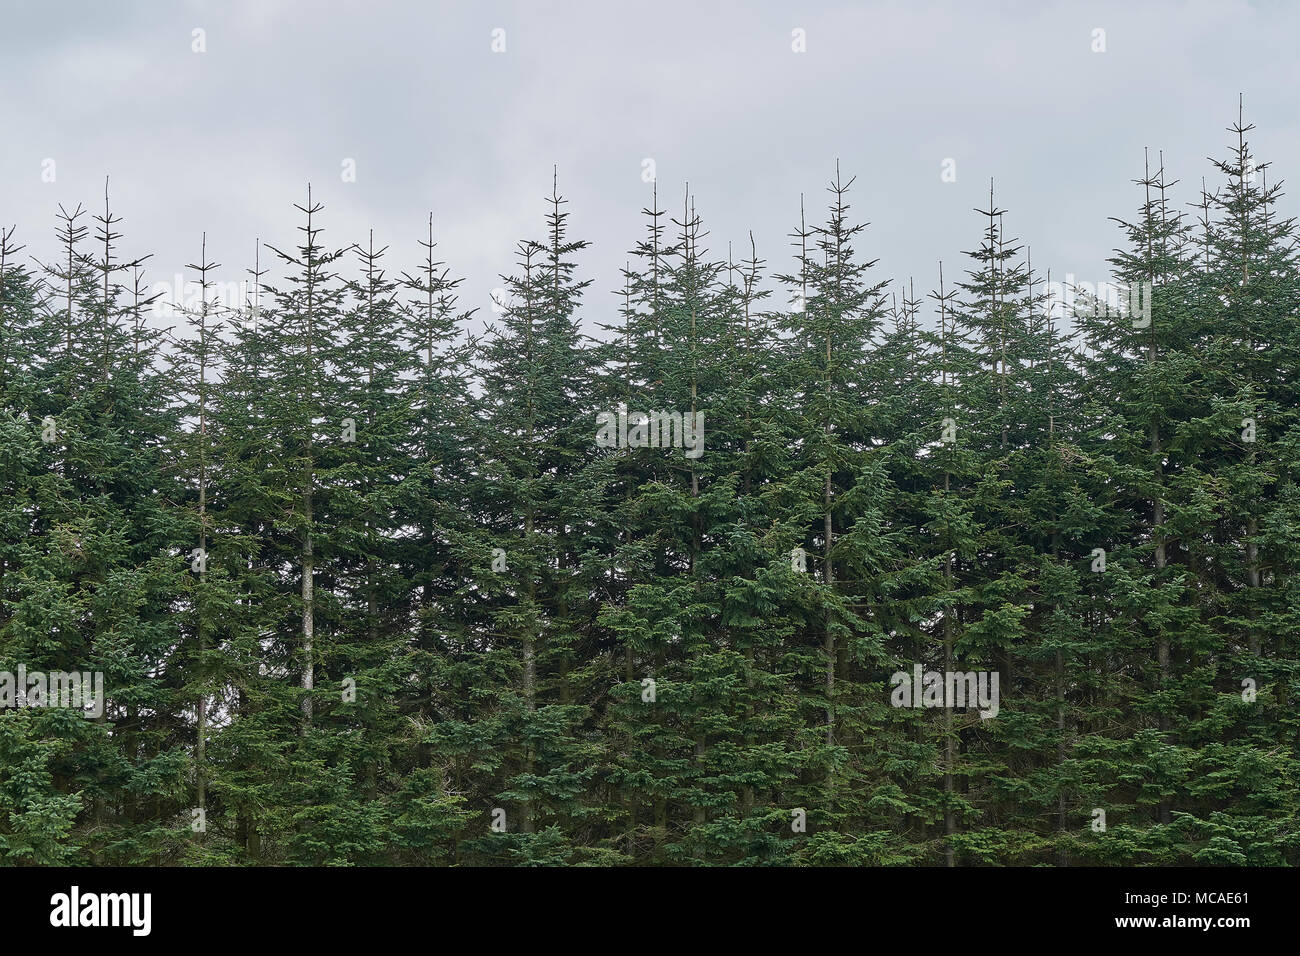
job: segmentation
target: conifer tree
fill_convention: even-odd
[[[487,531],[483,558],[495,557],[499,571],[480,572],[479,585],[491,590],[489,628],[483,644],[500,687],[486,692],[500,697],[473,733],[493,752],[491,810],[504,812],[507,835],[473,841],[475,849],[525,863],[562,862],[571,858],[570,832],[593,760],[574,728],[585,719],[586,705],[575,702],[573,666],[582,635],[575,632],[574,613],[588,601],[581,580],[581,538],[590,520],[580,477],[594,450],[585,384],[588,361],[575,313],[589,280],[577,280],[572,256],[588,244],[567,238],[565,201],[553,186],[545,240],[523,240],[517,246],[517,274],[503,277],[507,298],[498,324],[490,328],[481,351],[481,417],[476,437],[479,459],[473,486]]]
[[[790,446],[798,449],[788,480],[806,521],[802,545],[820,566],[802,630],[804,678],[820,671],[820,691],[808,693],[805,706],[815,704],[822,713],[818,744],[811,743],[809,769],[820,776],[808,802],[818,809],[817,825],[834,831],[854,813],[851,793],[862,785],[863,724],[880,718],[887,703],[880,696],[868,697],[862,684],[865,669],[882,663],[886,654],[880,623],[867,610],[887,587],[889,536],[873,533],[889,494],[872,393],[872,355],[886,315],[885,283],[868,277],[876,262],[858,260],[854,247],[866,224],[849,221],[847,194],[854,180],[843,181],[837,166],[826,223],[810,231],[815,246],[808,250],[801,225],[799,273],[781,278],[796,293],[798,306],[785,320],[791,344],[786,404]]]

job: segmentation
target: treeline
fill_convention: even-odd
[[[752,247],[735,261],[711,255],[693,196],[671,212],[655,197],[615,293],[582,277],[563,199],[554,192],[538,239],[519,242],[501,310],[482,333],[423,224],[403,272],[373,235],[343,249],[324,243],[322,206],[308,193],[294,245],[250,247],[250,294],[223,302],[198,231],[188,277],[202,290],[171,330],[158,327],[140,262],[121,259],[117,215],[60,209],[58,258],[35,264],[9,229],[0,244],[0,670],[103,672],[107,703],[99,718],[45,705],[0,710],[0,855],[8,864],[1279,864],[1300,862],[1297,693],[1300,626],[1300,280],[1295,223],[1278,212],[1280,187],[1252,157],[1241,124],[1211,186],[1188,202],[1160,168],[1142,175],[1111,266],[1142,310],[1061,304],[989,196],[964,263],[936,275],[932,292],[891,284],[861,252],[873,245],[837,171],[821,225],[797,224],[792,267],[774,272]],[[892,674],[996,673],[1001,700],[995,717],[970,706],[896,706]],[[702,454],[687,454],[695,422],[703,421]],[[615,438],[596,441],[602,414]]]

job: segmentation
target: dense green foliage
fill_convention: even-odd
[[[251,294],[223,302],[201,242],[189,275],[201,293],[167,333],[152,318],[139,263],[117,259],[117,217],[62,212],[59,259],[32,268],[9,231],[0,235],[0,671],[102,671],[108,693],[102,717],[31,705],[0,711],[0,859],[9,864],[668,864],[1296,864],[1300,859],[1300,663],[1300,267],[1293,224],[1240,130],[1213,188],[1181,213],[1162,169],[1141,179],[1136,214],[1121,218],[1113,280],[1140,293],[1124,308],[1057,301],[990,196],[963,267],[947,269],[928,298],[891,282],[860,251],[873,243],[837,170],[821,225],[797,225],[793,267],[772,274],[751,244],[745,259],[711,257],[694,196],[671,214],[653,197],[615,297],[592,295],[558,190],[549,201],[539,238],[520,242],[499,309],[482,331],[426,231],[400,274],[372,235],[347,248],[323,246],[323,207],[307,193],[296,243],[251,249]],[[997,673],[999,708],[893,706],[891,674],[923,670]],[[597,441],[599,415],[611,412],[644,435],[638,413],[680,413],[675,448]],[[704,415],[702,454],[688,444],[696,412]]]

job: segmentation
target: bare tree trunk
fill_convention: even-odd
[[[945,706],[943,722],[945,744],[944,751],[944,780],[945,802],[944,816],[945,842],[945,866],[955,867],[955,850],[953,839],[956,832],[956,822],[952,804],[955,791],[954,770],[956,759],[956,742],[953,731],[953,712],[951,706]],[[943,650],[945,675],[952,671],[954,638],[952,624],[952,610],[946,610],[944,616],[943,628],[944,640]],[[950,551],[945,560],[945,586],[950,593],[953,586],[953,567],[954,555]],[[945,474],[945,493],[948,489],[948,478]]]
[[[304,692],[301,708],[304,719],[304,729],[311,724],[313,713],[312,691],[314,687],[314,543],[311,528],[313,503],[310,485],[303,496],[304,517],[306,524],[301,554],[302,572],[301,590],[302,610],[302,657],[301,686]]]

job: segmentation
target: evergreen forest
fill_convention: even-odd
[[[0,714],[0,857],[7,865],[302,866],[678,866],[1297,865],[1300,857],[1300,233],[1272,167],[1256,159],[1240,119],[1195,187],[1166,173],[1167,157],[1136,157],[1131,208],[1115,211],[1109,285],[1078,292],[1037,262],[992,188],[965,236],[936,237],[933,276],[886,276],[871,255],[887,245],[888,224],[867,225],[869,189],[828,161],[828,188],[789,198],[792,234],[714,244],[694,194],[649,184],[622,275],[587,276],[559,176],[541,167],[535,234],[514,246],[495,309],[471,307],[427,210],[412,210],[409,235],[331,238],[327,189],[285,198],[281,239],[248,242],[246,263],[212,263],[201,223],[184,255],[192,296],[160,323],[146,259],[126,255],[125,222],[108,195],[54,211],[58,255],[35,260],[19,227],[0,229],[0,672],[102,674],[103,707],[48,706],[19,685]],[[941,684],[954,672],[996,679],[996,706],[957,701]]]

